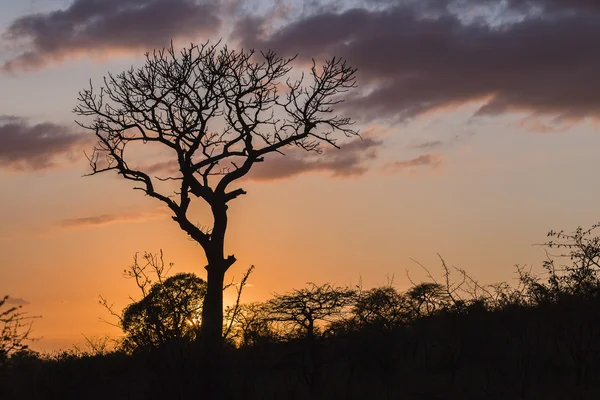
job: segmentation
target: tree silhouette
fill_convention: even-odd
[[[167,277],[174,263],[165,264],[162,250],[155,254],[146,251],[140,258],[136,252],[133,264],[123,271],[123,277],[134,280],[142,295],[142,299],[136,300],[131,296],[132,303],[119,312],[115,311],[113,305],[101,295],[99,303],[114,317],[118,320],[118,324],[110,324],[121,328],[126,335],[121,345],[127,351],[155,348],[172,341],[185,338],[192,340],[196,337],[200,324],[203,300],[206,293],[206,282],[192,273],[181,273]]]
[[[594,234],[600,224],[595,224],[587,229],[579,227],[572,233],[550,231],[547,236],[553,239],[544,244],[551,251],[558,250],[559,254],[548,254],[548,258],[544,263],[544,267],[549,274],[549,278],[546,287],[549,296],[572,295],[584,297],[593,297],[597,295],[600,284],[600,237]],[[555,260],[568,259],[568,264],[556,265]]]
[[[317,339],[324,330],[323,324],[330,324],[340,321],[351,306],[355,295],[355,291],[344,287],[337,287],[330,284],[317,285],[309,282],[309,287],[295,290],[289,293],[276,295],[268,301],[266,306],[269,311],[269,319],[278,323],[278,329],[286,333],[290,337],[300,338],[307,348],[308,363],[303,363],[301,367],[302,373],[313,397],[317,399],[322,383],[322,370],[323,362],[319,345]]]
[[[288,332],[292,335],[313,339],[318,335],[320,328],[319,323],[330,323],[338,321],[343,317],[344,313],[353,301],[355,291],[345,287],[337,287],[330,284],[317,285],[309,282],[309,287],[295,290],[285,294],[277,294],[266,303],[269,311],[269,318],[280,323],[279,329]]]
[[[0,299],[0,322],[1,326],[0,337],[0,366],[13,354],[28,349],[26,342],[29,338],[32,325],[31,317],[27,316],[26,313],[20,311],[21,306],[16,306],[10,307],[7,303],[10,296],[6,296]]]
[[[124,344],[126,349],[152,348],[161,346],[172,341],[186,338],[193,340],[197,332],[201,316],[202,304],[206,290],[206,283],[200,278],[190,273],[178,273],[161,282],[154,283],[147,294],[140,301],[132,303],[124,309],[120,324],[126,336]]]
[[[416,317],[429,316],[442,309],[449,306],[450,300],[446,288],[441,284],[433,282],[424,282],[410,288],[407,292],[407,296],[412,302],[412,308]]]
[[[365,291],[361,291],[358,295],[352,309],[353,317],[352,322],[359,327],[375,327],[382,331],[390,331],[397,327],[409,322],[410,318],[411,305],[407,297],[396,290],[391,283],[385,286],[373,288]]]
[[[81,91],[74,112],[81,117],[93,117],[91,121],[78,121],[81,126],[95,133],[98,142],[89,158],[93,174],[112,170],[139,185],[134,188],[165,204],[173,213],[173,221],[203,248],[207,261],[207,291],[203,307],[202,332],[207,348],[214,352],[222,346],[223,302],[222,292],[225,273],[236,260],[234,255],[225,256],[225,235],[227,227],[229,202],[246,193],[242,188],[231,188],[232,184],[244,176],[269,153],[280,152],[289,145],[296,145],[308,151],[319,151],[322,143],[336,146],[336,134],[357,135],[350,119],[333,114],[335,106],[343,100],[338,95],[355,86],[355,70],[338,58],[327,61],[319,69],[314,62],[310,72],[310,84],[304,85],[303,76],[297,80],[287,78],[293,58],[281,58],[271,51],[258,54],[253,51],[234,51],[224,46],[207,44],[185,47],[178,56],[173,47],[146,54],[145,65],[115,75],[109,74],[99,90],[92,87]],[[135,160],[134,144],[154,144],[169,154],[170,162],[148,165]],[[200,198],[212,211],[212,226],[199,226],[192,222],[189,212],[193,198]],[[163,176],[156,176],[161,169],[165,169]]]

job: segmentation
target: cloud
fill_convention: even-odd
[[[30,303],[30,302],[22,298],[16,298],[8,297],[7,301],[6,299],[6,304],[17,306],[29,305]]]
[[[445,143],[444,142],[440,140],[431,140],[433,141],[428,141],[424,142],[411,146],[412,148],[417,149],[429,149],[436,148],[441,146]]]
[[[478,101],[483,103],[476,116],[494,116],[517,110],[572,119],[600,116],[600,91],[595,89],[600,85],[600,28],[600,2],[593,0],[509,0],[505,2],[482,0],[377,1],[371,0],[361,7],[334,12],[327,8],[315,10],[275,29],[257,17],[242,19],[237,25],[235,35],[245,47],[270,48],[287,55],[299,54],[301,61],[342,56],[358,69],[359,90],[343,106],[356,118],[368,121],[383,119],[406,120],[450,105]]]
[[[456,134],[445,140],[429,140],[418,143],[414,145],[410,146],[410,148],[420,150],[429,150],[436,149],[442,147],[447,147],[461,142],[466,139],[475,135],[475,131],[469,130],[462,133]]]
[[[334,177],[347,178],[360,176],[368,172],[368,162],[376,158],[377,150],[381,147],[382,142],[373,138],[358,138],[341,145],[339,149],[331,147],[323,150],[322,154],[317,154],[296,148],[286,151],[284,156],[277,154],[273,154],[262,163],[256,164],[245,179],[253,181],[271,181],[285,179],[308,173],[327,173]]]
[[[596,12],[600,11],[600,3],[595,0],[507,0],[507,7],[522,10],[529,10],[537,8],[540,8],[547,13],[575,12]]]
[[[535,116],[530,116],[521,120],[518,125],[524,130],[530,132],[540,134],[563,133],[569,129],[573,124],[573,122],[565,121],[560,125],[560,121],[553,121],[547,122]]]
[[[12,171],[24,171],[41,170],[55,167],[62,162],[75,160],[83,152],[79,151],[86,145],[90,143],[90,135],[84,135],[74,132],[71,128],[58,124],[47,122],[31,125],[27,119],[15,116],[0,115],[0,168]]]
[[[392,174],[405,172],[408,171],[410,175],[415,172],[416,168],[425,167],[429,167],[435,169],[441,165],[442,161],[442,155],[438,153],[428,153],[409,160],[392,162],[387,164],[382,167],[381,171],[385,173]]]
[[[59,224],[62,228],[71,229],[86,228],[126,222],[141,222],[152,219],[160,218],[169,215],[166,209],[157,209],[157,210],[149,212],[128,213],[118,214],[104,214],[92,216],[68,219],[61,220]]]
[[[10,71],[39,68],[50,62],[60,61],[70,56],[84,54],[95,54],[113,51],[145,50],[164,47],[172,40],[186,39],[191,40],[217,31],[220,26],[217,1],[175,0],[75,0],[70,6],[63,10],[25,15],[11,22],[3,36],[14,44],[23,42],[25,50],[20,54],[4,63],[3,70]]]
[[[143,164],[139,166],[135,167],[137,169],[151,175],[155,175],[161,173],[165,173],[171,177],[180,175],[179,169],[179,165],[176,159],[171,160],[163,161],[148,164]]]

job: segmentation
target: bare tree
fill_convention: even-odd
[[[233,339],[234,333],[234,326],[239,320],[238,315],[243,312],[243,305],[241,302],[241,297],[243,290],[247,283],[249,277],[255,269],[253,264],[244,274],[240,282],[236,283],[232,282],[224,287],[224,290],[234,286],[236,290],[236,300],[233,306],[226,307],[225,312],[225,319],[226,323],[223,329],[223,337],[226,339]]]
[[[207,292],[204,303],[202,321],[202,336],[209,347],[215,349],[222,346],[224,274],[236,260],[234,255],[225,256],[224,246],[229,202],[246,193],[242,188],[231,188],[232,184],[244,176],[269,153],[280,152],[289,145],[296,145],[308,151],[319,151],[322,143],[336,146],[336,134],[357,135],[349,118],[334,115],[334,107],[342,101],[340,95],[355,86],[355,69],[335,57],[319,68],[314,62],[310,72],[310,84],[304,85],[304,75],[296,80],[287,77],[294,58],[281,58],[273,52],[235,51],[224,46],[207,44],[192,45],[177,54],[173,47],[146,54],[145,65],[115,75],[109,74],[99,90],[92,87],[81,91],[74,112],[81,117],[94,117],[77,123],[96,134],[98,142],[89,158],[93,175],[111,170],[138,184],[135,188],[165,204],[173,213],[172,218],[191,238],[202,246],[207,260]],[[172,164],[162,176],[156,176],[159,165],[143,166],[126,149],[137,143],[158,145],[170,154]],[[190,220],[190,205],[193,198],[199,198],[209,206],[212,213],[212,225],[199,226]]]

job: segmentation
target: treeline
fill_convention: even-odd
[[[407,291],[399,291],[392,283],[371,289],[311,284],[260,303],[238,303],[226,310],[227,320],[223,330],[226,341],[223,399],[440,399],[600,399],[600,239],[594,235],[595,226],[588,230],[578,229],[575,233],[551,232],[546,246],[549,256],[540,276],[517,266],[518,284],[481,285],[460,269],[448,266],[441,258],[442,278],[414,284]],[[145,264],[136,262],[126,273],[140,287],[140,299],[114,315],[126,336],[110,350],[106,341],[90,341],[87,348],[70,350],[54,355],[39,355],[23,349],[13,352],[0,366],[1,387],[0,398],[37,398],[88,399],[203,398],[200,389],[206,365],[197,337],[204,282],[192,274],[180,274],[169,277],[161,256],[144,255]],[[236,287],[240,296],[250,271]],[[107,300],[102,303],[112,311]]]

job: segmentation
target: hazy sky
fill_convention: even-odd
[[[400,289],[408,286],[407,268],[416,281],[425,277],[412,258],[438,273],[438,252],[450,263],[465,269],[482,282],[513,281],[515,264],[540,265],[545,252],[532,244],[543,242],[548,229],[570,229],[599,222],[598,199],[600,88],[600,3],[594,0],[383,0],[311,2],[276,1],[112,0],[0,1],[0,295],[9,294],[31,314],[44,316],[35,322],[35,336],[44,337],[32,347],[48,350],[78,342],[85,336],[119,333],[98,318],[111,318],[96,302],[102,294],[121,308],[136,294],[134,284],[121,276],[136,252],[164,250],[166,260],[175,262],[175,271],[192,271],[204,277],[204,252],[181,232],[163,205],[130,189],[132,185],[114,174],[81,177],[90,171],[82,152],[93,147],[93,137],[73,124],[77,92],[111,72],[118,72],[143,62],[143,52],[173,43],[177,45],[222,38],[231,46],[276,51],[285,56],[298,55],[296,67],[301,69],[311,60],[342,56],[358,69],[359,88],[339,110],[355,119],[365,139],[315,156],[291,149],[285,158],[272,159],[242,185],[249,194],[231,203],[227,249],[239,259],[228,274],[232,280],[252,264],[257,268],[244,295],[246,301],[266,299],[270,294],[303,286],[305,282],[378,285],[393,277]],[[206,214],[199,208],[197,219],[202,224]]]

